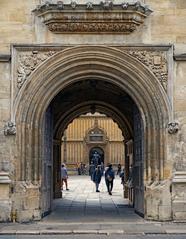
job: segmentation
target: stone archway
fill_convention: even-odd
[[[48,106],[54,97],[61,91],[70,85],[81,80],[94,79],[98,81],[106,81],[120,88],[130,96],[136,104],[141,114],[144,127],[144,184],[146,188],[144,206],[145,208],[145,217],[155,219],[170,219],[171,215],[168,214],[166,218],[161,217],[158,210],[154,212],[151,211],[152,204],[153,190],[148,186],[156,183],[157,186],[167,179],[171,173],[171,168],[167,154],[166,133],[166,126],[171,117],[171,110],[167,96],[163,88],[157,79],[151,71],[137,60],[126,53],[113,47],[93,46],[78,46],[67,49],[53,55],[36,69],[29,77],[20,90],[14,102],[14,114],[17,127],[16,143],[17,145],[17,170],[16,175],[17,187],[25,184],[25,189],[22,196],[17,194],[17,204],[19,215],[19,220],[31,219],[40,217],[42,212],[41,203],[42,194],[40,188],[45,179],[43,177],[43,168],[42,164],[44,155],[42,149],[44,143],[42,126],[44,123],[44,115]],[[26,207],[23,207],[25,200],[29,199],[30,195],[34,195],[32,202],[28,200]],[[158,196],[158,203],[162,200],[162,211],[164,206],[161,193]],[[73,117],[71,114],[70,121]]]

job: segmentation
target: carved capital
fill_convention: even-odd
[[[168,124],[168,133],[171,134],[176,134],[178,132],[179,128],[179,124],[176,122],[171,122],[169,123]]]
[[[4,127],[4,134],[5,136],[10,135],[15,135],[16,133],[16,125],[12,122],[10,121],[6,123]]]

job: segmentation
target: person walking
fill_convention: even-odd
[[[121,164],[118,164],[117,175],[120,175],[121,171]]]
[[[95,166],[92,161],[89,167],[89,174],[91,178],[92,182],[93,180],[93,175],[95,170]]]
[[[115,176],[114,169],[113,171],[112,164],[109,164],[107,169],[105,171],[105,181],[107,188],[107,192],[108,190],[109,195],[112,195],[113,183]]]
[[[63,185],[65,182],[66,190],[70,190],[68,188],[68,181],[67,183],[68,175],[67,170],[64,164],[62,164],[61,167],[61,188],[63,191]]]
[[[120,176],[121,180],[121,185],[122,183],[124,187],[124,183],[125,173],[125,169],[123,168],[119,176]]]
[[[81,175],[81,163],[78,162],[77,165],[77,169],[78,175]]]
[[[101,169],[101,165],[98,165],[95,170],[93,174],[93,182],[95,183],[96,187],[96,192],[100,192],[99,189],[99,185],[101,181],[102,173]]]

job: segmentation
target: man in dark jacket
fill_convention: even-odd
[[[115,176],[114,170],[112,168],[112,164],[109,164],[109,165],[105,172],[105,180],[107,188],[109,195],[112,195],[113,183]]]
[[[96,192],[100,192],[99,189],[99,185],[101,181],[102,173],[101,169],[101,165],[98,165],[95,170],[93,174],[93,182],[95,183],[96,187]]]

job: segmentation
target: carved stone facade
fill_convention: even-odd
[[[146,6],[140,3],[139,1],[135,3],[130,3],[124,2],[120,4],[116,4],[111,1],[101,1],[100,4],[94,4],[93,2],[89,2],[86,4],[78,4],[72,0],[71,4],[64,4],[60,1],[56,4],[48,3],[38,6],[34,11],[35,14],[42,19],[42,23],[43,22],[47,25],[49,30],[55,33],[116,33],[129,34],[134,31],[137,27],[143,23],[145,18],[153,12]]]
[[[47,4],[40,0],[31,0],[27,1],[17,0],[10,3],[6,1],[1,5],[0,12],[1,27],[0,58],[0,221],[13,221],[12,215],[16,215],[18,221],[38,220],[51,209],[51,198],[46,196],[54,194],[54,198],[60,197],[61,193],[59,186],[60,176],[58,169],[60,165],[61,139],[67,125],[80,115],[96,111],[109,116],[118,124],[125,139],[125,147],[133,140],[135,153],[143,159],[144,167],[135,172],[137,176],[141,175],[141,194],[144,199],[144,218],[163,221],[168,220],[185,221],[186,185],[185,179],[186,165],[186,105],[185,101],[186,89],[186,54],[185,1],[177,1],[167,0],[160,5],[160,1],[144,0],[149,7],[144,5],[144,1],[136,1],[130,0],[122,2],[117,1],[95,1],[87,3],[83,0],[72,2],[52,0]],[[135,152],[134,128],[140,132],[141,145]],[[141,127],[134,119],[135,108],[138,109],[142,122]],[[130,152],[130,160],[134,155]]]

